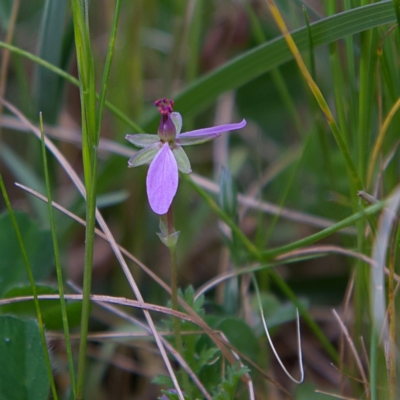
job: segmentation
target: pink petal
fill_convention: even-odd
[[[187,132],[181,134],[176,136],[176,141],[180,146],[202,143],[214,139],[219,136],[223,133],[228,131],[235,130],[243,128],[246,124],[246,120],[244,118],[240,123],[226,124],[212,127],[208,128],[200,129]]]
[[[146,182],[148,199],[151,207],[154,212],[159,215],[166,214],[176,193],[178,185],[178,168],[177,163],[168,143],[165,143],[161,149],[157,154],[151,163],[148,172]]]

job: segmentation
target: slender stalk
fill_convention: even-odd
[[[96,208],[96,180],[94,176],[91,183],[87,190],[87,197],[86,201],[87,205],[86,210],[89,211],[93,210],[93,215],[90,211],[87,216],[85,235],[85,252],[84,263],[83,294],[82,306],[81,327],[80,333],[81,337],[79,348],[78,373],[77,390],[77,399],[82,399],[83,397],[84,374],[85,366],[87,341],[88,329],[88,325],[90,313],[90,301],[94,245],[95,216],[94,212]],[[97,172],[97,150],[95,155],[93,168],[94,174]]]
[[[60,298],[60,302],[65,342],[67,355],[69,372],[70,376],[72,391],[74,398],[76,398],[76,385],[72,352],[69,332],[69,328],[66,308],[66,304],[64,296],[63,278],[58,245],[52,204],[52,199],[46,152],[43,124],[42,113],[40,113],[40,126],[42,146],[42,154],[44,169],[48,202],[47,201],[48,206],[50,223],[54,250],[58,287]]]
[[[176,249],[177,241],[171,241],[167,246],[169,250],[170,254],[171,268],[171,292],[172,309],[178,312],[178,273],[177,258]],[[174,331],[175,341],[176,348],[180,355],[184,356],[184,350],[181,336],[180,323],[180,319],[177,317],[173,317],[173,327]],[[167,229],[167,234],[169,238],[176,233],[175,229],[173,225],[173,218],[172,205],[171,205],[166,215],[162,216],[162,222],[166,225]],[[186,372],[182,369],[183,386],[187,394],[190,390],[189,381]]]
[[[172,306],[173,310],[178,310],[178,272],[177,263],[176,248],[176,244],[169,246],[171,265],[171,278],[172,300]],[[167,223],[168,235],[172,235],[174,233],[173,220],[172,206],[168,209],[167,218]],[[177,347],[180,340],[180,326],[178,318],[174,318],[176,341]],[[179,346],[182,346],[181,342]],[[176,325],[176,321],[178,324]]]
[[[89,31],[87,2],[83,0],[71,0],[71,7],[74,26],[75,44],[79,76],[79,84],[81,104],[82,132],[82,154],[84,178],[86,189],[86,221],[84,267],[82,312],[81,319],[81,338],[79,348],[78,371],[76,398],[80,400],[83,396],[87,340],[90,311],[90,298],[93,262],[96,201],[97,173],[97,148],[99,141],[99,130],[97,125],[96,106],[96,98],[94,62],[91,48]]]
[[[52,372],[52,368],[48,349],[45,335],[44,328],[41,311],[36,288],[32,271],[30,264],[23,241],[22,236],[17,223],[4,183],[1,173],[0,174],[0,188],[7,208],[19,243],[24,261],[31,286],[38,323],[43,349],[45,361],[52,393],[54,400],[58,400],[58,397]]]

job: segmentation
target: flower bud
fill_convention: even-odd
[[[158,109],[161,114],[161,119],[160,124],[158,130],[158,135],[162,141],[172,143],[174,142],[177,133],[175,125],[171,118],[171,114],[173,110],[173,104],[174,104],[173,100],[164,98],[157,100],[154,104]]]

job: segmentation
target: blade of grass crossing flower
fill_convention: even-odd
[[[328,123],[340,150],[345,160],[349,174],[350,179],[354,185],[353,189],[361,190],[363,185],[352,159],[348,148],[343,138],[338,126],[328,105],[319,88],[311,76],[300,54],[296,44],[288,30],[284,21],[274,1],[272,0],[265,0],[272,14],[274,19],[283,35],[290,50],[297,63],[300,70],[307,82]],[[355,197],[356,190],[352,190],[351,192]]]
[[[19,228],[6,190],[3,179],[0,173],[0,188],[7,208],[13,224],[14,230],[18,240],[28,275],[32,291],[36,313],[38,321],[39,328],[44,354],[46,366],[48,372],[49,380],[53,397],[56,400],[58,399],[58,397],[52,372],[52,368],[46,339],[44,329],[41,311],[36,288],[31,267]]]
[[[68,322],[64,292],[63,279],[60,258],[53,211],[52,203],[52,199],[46,152],[42,113],[40,113],[40,125],[42,148],[42,155],[44,170],[47,196],[48,202],[47,201],[54,250],[56,269],[58,288],[60,296],[60,302],[62,317],[64,335],[66,348],[71,385],[73,396],[76,397],[76,387],[74,365],[71,344],[70,339]]]

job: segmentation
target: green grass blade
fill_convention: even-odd
[[[106,62],[104,69],[100,95],[99,100],[97,115],[97,137],[100,138],[100,132],[101,122],[103,114],[108,83],[110,74],[111,64],[113,57],[117,30],[120,12],[121,4],[121,0],[116,0],[115,11],[112,28],[111,32],[110,37]]]
[[[42,155],[44,170],[48,203],[48,210],[53,242],[55,260],[57,277],[58,287],[60,298],[60,302],[62,318],[65,343],[68,361],[68,365],[73,396],[76,397],[76,386],[73,360],[71,344],[70,340],[69,329],[64,291],[63,280],[59,250],[52,204],[52,198],[46,151],[43,123],[42,114],[40,114],[40,125],[42,148]]]
[[[87,9],[87,3],[77,0],[72,0],[71,6],[73,18],[78,69],[79,73],[79,84],[81,103],[82,129],[82,153],[86,192],[86,221],[83,290],[83,294],[80,338],[76,398],[81,400],[83,396],[85,377],[86,351],[89,319],[90,313],[90,300],[94,246],[95,213],[96,207],[97,165],[97,148],[99,140],[96,113],[96,99],[94,62],[90,42]]]
[[[62,58],[62,45],[64,28],[67,10],[67,0],[51,1],[53,0],[47,0],[44,2],[39,41],[39,56],[53,65],[61,67]],[[48,123],[56,123],[62,97],[62,84],[64,81],[47,69],[38,65],[36,67],[36,86],[35,91],[37,112],[42,112]]]

